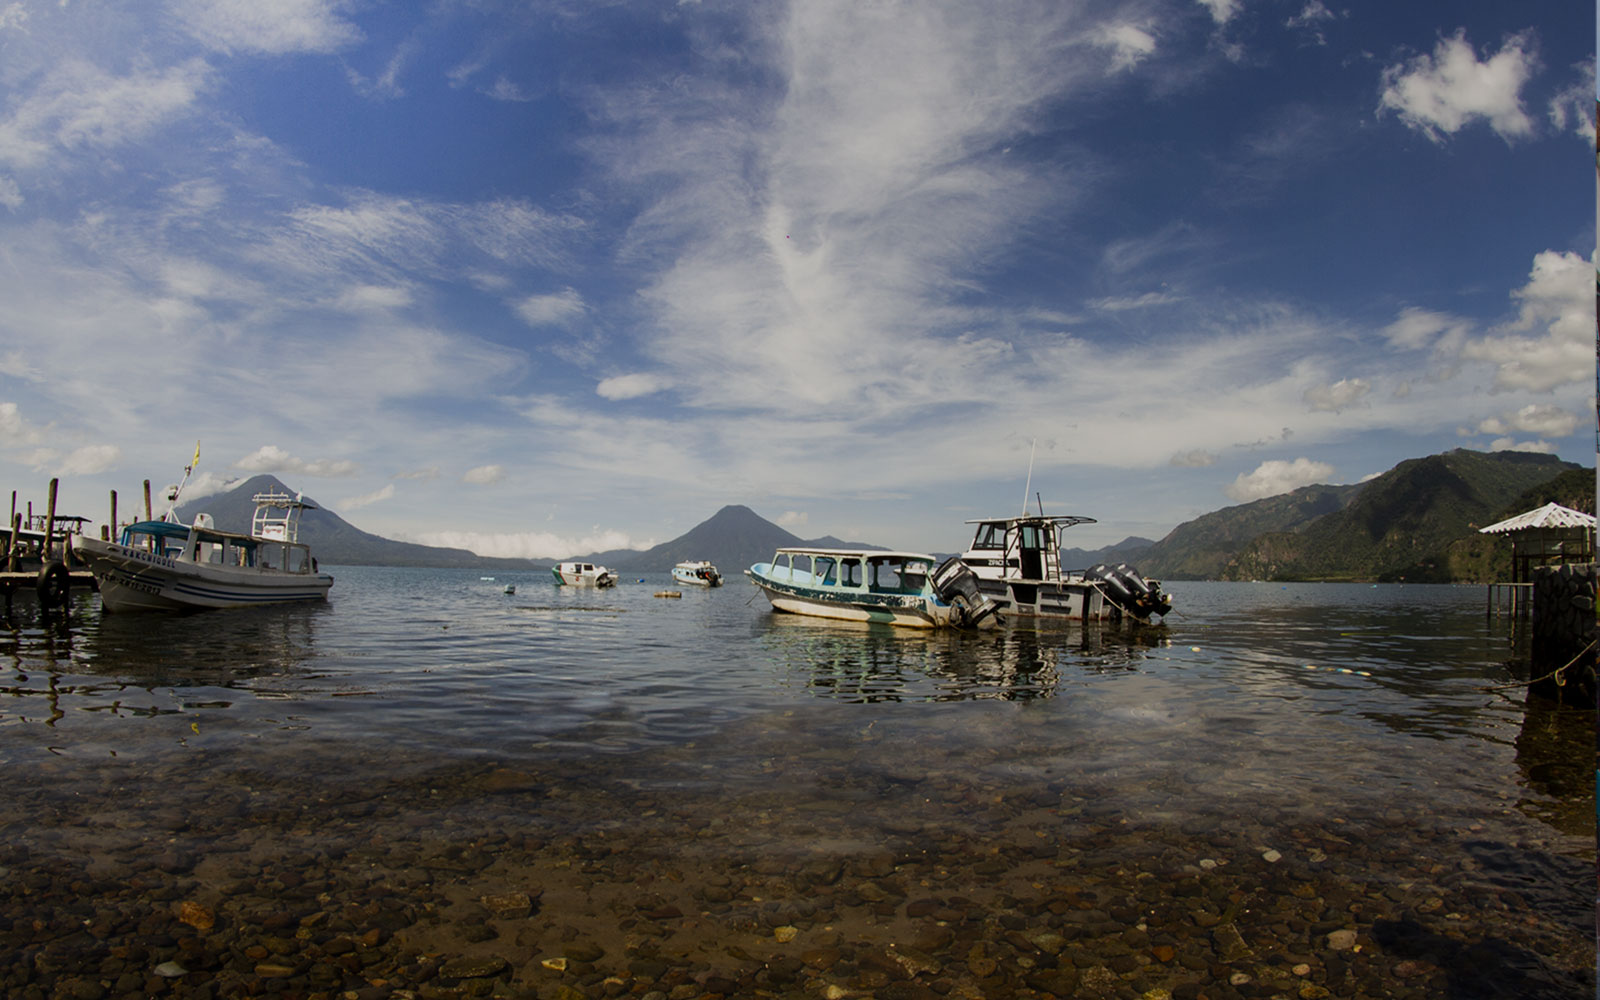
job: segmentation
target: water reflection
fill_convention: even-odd
[[[988,700],[1024,701],[1052,697],[1059,691],[1064,670],[1075,668],[1097,673],[1137,670],[1148,651],[1165,642],[1165,629],[1159,626],[1120,627],[1101,623],[1065,623],[1042,628],[1027,624],[970,632],[898,629],[886,626],[774,614],[757,627],[758,644],[782,671],[801,679],[811,694],[853,703]]]

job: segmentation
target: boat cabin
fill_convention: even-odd
[[[921,595],[926,591],[928,573],[932,571],[932,558],[924,554],[883,551],[784,548],[777,551],[771,563],[770,579],[787,582],[796,586],[851,590],[880,594]]]
[[[1064,568],[1060,564],[1060,532],[1078,524],[1095,523],[1095,518],[1076,515],[1024,515],[1017,517],[973,520],[966,523],[977,525],[972,545],[961,559],[983,579],[1060,580]]]
[[[225,532],[209,527],[209,519],[201,514],[193,527],[174,522],[160,521],[139,521],[124,527],[119,538],[120,544],[128,548],[145,551],[179,562],[243,568],[260,568],[292,573],[309,574],[317,569],[307,545],[286,541],[252,537]]]

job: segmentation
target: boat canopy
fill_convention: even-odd
[[[127,544],[127,539],[133,535],[139,535],[162,538],[176,538],[187,539],[191,530],[190,526],[175,522],[151,520],[135,522],[124,527],[121,534],[122,544]]]

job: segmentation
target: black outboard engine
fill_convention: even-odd
[[[951,623],[957,627],[970,628],[975,627],[996,610],[996,606],[979,591],[977,575],[958,557],[952,557],[939,565],[929,577],[935,594],[951,607]]]
[[[1147,620],[1151,615],[1164,616],[1171,610],[1171,597],[1160,592],[1159,582],[1145,580],[1135,569],[1124,563],[1114,567],[1099,564],[1085,571],[1085,577],[1099,581],[1102,591],[1109,600],[1125,613],[1142,620]]]

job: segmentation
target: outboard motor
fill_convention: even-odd
[[[1171,597],[1160,592],[1160,583],[1145,580],[1136,570],[1124,563],[1113,568],[1100,564],[1085,571],[1084,576],[1101,582],[1103,594],[1122,611],[1140,619],[1147,619],[1152,615],[1165,616],[1171,609]]]
[[[977,575],[958,557],[951,557],[939,565],[929,577],[934,593],[952,609],[951,621],[955,626],[968,628],[975,627],[996,610],[996,606],[979,591]]]

